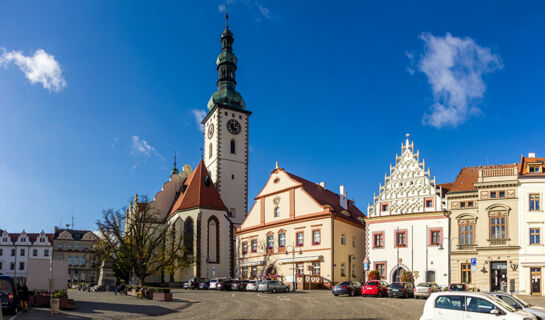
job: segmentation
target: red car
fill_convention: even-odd
[[[379,297],[384,297],[388,295],[388,284],[386,281],[372,280],[371,281],[367,281],[362,288],[362,295],[373,295]]]

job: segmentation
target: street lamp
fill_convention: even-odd
[[[451,244],[454,239],[460,239],[457,237],[450,238],[448,237],[443,237],[443,241],[445,238],[448,242],[448,267],[450,270],[451,266]],[[450,285],[451,281],[451,273],[449,269],[448,278],[448,282]],[[442,240],[439,246],[438,249],[439,250],[443,250],[443,242]],[[462,247],[459,245],[458,244],[457,249],[459,249]]]
[[[288,249],[290,246],[292,249],[292,290],[294,291],[296,290],[295,285],[295,245],[293,242],[292,245],[287,245],[286,248],[286,255],[288,255],[289,254]],[[302,251],[300,247],[299,254],[302,255]]]

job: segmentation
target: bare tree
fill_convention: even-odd
[[[96,222],[101,236],[100,246],[98,246],[102,251],[101,256],[107,258],[115,265],[119,265],[130,268],[134,273],[138,281],[139,286],[143,285],[144,280],[148,275],[161,274],[161,279],[165,272],[172,274],[176,270],[182,270],[188,268],[193,262],[187,249],[183,242],[181,237],[177,238],[175,234],[154,208],[153,203],[148,201],[144,196],[141,201],[137,203],[125,212],[111,209],[103,211],[103,219]]]

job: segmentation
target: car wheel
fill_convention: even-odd
[[[350,296],[352,296],[352,298],[355,294],[354,290],[353,290],[351,291],[350,292]]]
[[[272,293],[276,293],[276,289],[272,289]]]
[[[338,294],[334,294],[334,296],[338,296]]]

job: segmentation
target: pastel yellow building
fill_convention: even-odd
[[[355,205],[354,200],[348,200],[344,186],[340,186],[339,195],[325,188],[325,183],[313,183],[277,167],[270,176],[262,191],[255,197],[255,201],[246,218],[236,232],[236,248],[237,256],[235,266],[237,276],[242,279],[276,278],[290,285],[296,279],[298,289],[328,287],[333,283],[350,280],[363,281],[364,274],[363,267],[365,230],[364,215]]]

